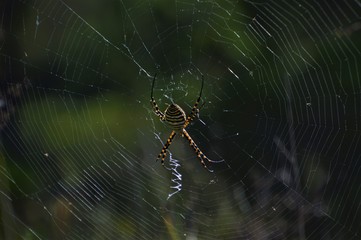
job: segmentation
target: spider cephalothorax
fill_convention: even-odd
[[[173,103],[168,106],[164,112],[164,113],[160,111],[158,106],[153,96],[153,92],[154,84],[156,78],[156,74],[153,79],[151,94],[151,100],[150,100],[153,110],[160,120],[164,121],[171,127],[172,131],[169,137],[163,147],[161,152],[158,156],[157,159],[161,158],[161,162],[164,167],[164,160],[166,156],[166,152],[176,134],[180,134],[183,137],[187,138],[191,147],[193,148],[202,164],[207,170],[212,171],[208,169],[204,161],[205,160],[209,162],[222,162],[220,161],[214,161],[205,156],[202,151],[201,151],[185,129],[194,118],[198,116],[199,112],[198,106],[200,101],[203,88],[204,79],[202,75],[202,84],[199,96],[197,100],[192,109],[191,114],[187,117],[183,109],[178,105]]]

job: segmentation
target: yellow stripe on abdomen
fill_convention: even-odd
[[[165,114],[165,120],[168,125],[175,131],[181,131],[184,127],[184,126],[186,119],[186,115],[183,109],[181,108],[176,104],[172,104],[166,109]]]

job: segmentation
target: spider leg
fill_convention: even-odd
[[[200,99],[201,98],[198,98],[193,108],[192,109],[191,114],[188,116],[184,125],[184,128],[188,126],[194,119],[195,117],[199,115],[199,111],[198,106]]]
[[[196,101],[192,109],[191,113],[187,118],[184,127],[185,128],[193,121],[195,117],[199,116],[199,114],[200,108],[202,108],[204,104],[204,102],[199,109],[198,106],[200,102],[203,88],[204,80],[203,74],[202,76],[202,84],[199,96]]]
[[[160,111],[158,106],[153,96],[153,92],[155,80],[156,79],[156,75],[155,73],[152,84],[151,97],[150,103],[151,103],[153,110],[158,117],[163,121],[165,120],[165,114]]]
[[[222,162],[220,161],[215,161],[211,160],[201,151],[193,140],[185,129],[183,129],[183,135],[181,136],[185,136],[189,142],[191,147],[193,148],[197,155],[197,156],[199,159],[204,168],[206,168],[209,172],[213,172],[213,170],[208,169],[208,168],[205,163],[205,159],[208,162]]]
[[[160,111],[158,105],[157,106],[156,102],[152,96],[150,103],[151,102],[152,107],[154,112],[160,119],[160,120],[164,121],[165,120],[165,116],[163,112]]]
[[[158,155],[157,160],[160,158],[161,158],[161,163],[164,167],[164,161],[166,157],[166,152],[168,148],[172,142],[172,141],[174,138],[176,134],[175,130],[174,132],[173,130],[163,147],[160,154]]]

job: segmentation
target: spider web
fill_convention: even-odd
[[[6,0],[1,3],[0,55],[1,59],[0,125],[1,129],[1,238],[6,239],[361,239],[360,134],[361,113],[360,80],[361,3],[356,0],[334,1],[178,1],[66,1],[50,0],[44,1]],[[169,149],[166,164],[170,170],[164,169],[156,159],[171,130],[159,121],[149,103],[152,78],[157,73],[154,96],[162,111],[172,102],[178,104],[189,114],[199,93],[202,74],[205,80],[200,117],[186,128],[201,150],[212,160],[224,159],[223,163],[207,164],[214,172],[206,172],[185,138],[177,136]]]

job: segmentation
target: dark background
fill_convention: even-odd
[[[360,45],[361,37],[360,4],[356,1],[101,1],[5,1],[0,2],[1,17],[0,40],[0,101],[1,153],[0,157],[1,239],[360,239],[361,212],[360,141],[361,106],[360,89]],[[149,103],[152,79],[157,72],[154,96],[162,111],[172,102],[178,103],[188,114],[199,94],[202,74],[205,80],[200,117],[186,129],[207,157],[215,160],[224,159],[222,163],[206,165],[215,172],[209,173],[204,169],[185,139],[178,136],[169,149],[166,166],[180,165],[168,172],[155,160],[171,131],[153,112]]]

